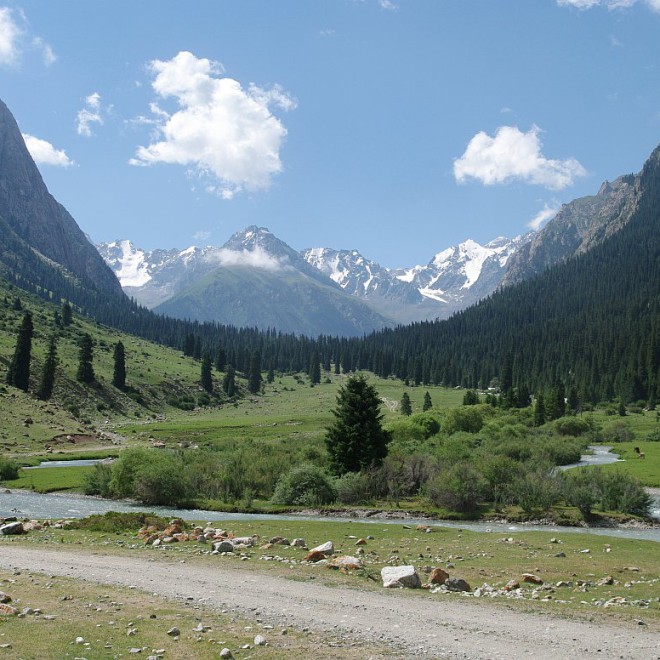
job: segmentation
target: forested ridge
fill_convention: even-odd
[[[539,276],[500,291],[446,321],[422,322],[353,339],[323,336],[311,338],[249,328],[176,320],[152,313],[125,297],[98,290],[92,283],[71,277],[66,271],[39,256],[0,219],[0,258],[3,274],[12,283],[58,305],[67,300],[80,312],[118,329],[183,350],[192,345],[196,354],[216,357],[222,349],[227,363],[245,372],[254,351],[260,351],[262,368],[288,372],[307,371],[317,358],[324,367],[351,371],[364,368],[384,377],[393,376],[420,384],[427,383],[484,388],[504,376],[504,387],[548,388],[558,381],[576,389],[583,400],[621,399],[626,402],[657,400],[660,394],[660,147],[647,162],[641,174],[641,193],[636,213],[622,230],[585,254],[554,267]]]

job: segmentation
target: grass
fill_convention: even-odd
[[[631,474],[637,478],[644,485],[650,487],[660,487],[660,442],[652,442],[634,441],[630,442],[618,443],[612,446],[612,451],[620,456],[625,462],[616,463],[603,466],[604,471],[621,470]],[[635,447],[639,447],[640,451],[645,455],[645,459],[640,459],[638,455],[633,451]]]
[[[18,479],[3,482],[4,487],[32,490],[41,493],[46,493],[58,491],[80,491],[85,475],[95,468],[91,466],[73,466],[71,467],[55,467],[32,469],[20,469]]]
[[[356,555],[356,539],[374,537],[363,546],[365,569],[345,574],[321,566],[300,563],[307,551],[289,546],[256,547],[240,553],[249,559],[243,560],[238,555],[214,556],[209,554],[211,547],[194,542],[183,542],[152,549],[135,536],[139,525],[102,532],[79,529],[61,529],[49,528],[20,537],[1,537],[0,545],[25,544],[86,552],[134,555],[160,560],[221,564],[225,570],[244,570],[282,574],[296,580],[322,580],[326,585],[380,590],[380,569],[387,565],[414,564],[422,576],[424,567],[441,566],[453,576],[465,578],[474,590],[485,583],[498,588],[528,572],[538,575],[552,589],[534,594],[535,585],[523,585],[524,598],[514,600],[501,596],[487,601],[562,615],[632,622],[640,619],[660,632],[660,565],[657,560],[658,544],[654,542],[603,537],[577,533],[533,532],[479,533],[454,528],[430,527],[431,532],[402,524],[339,522],[330,520],[308,521],[221,521],[213,524],[241,536],[258,535],[262,543],[276,536],[305,539],[309,548],[332,539],[339,554]],[[626,598],[626,604],[606,608],[603,604],[615,597]],[[615,580],[612,585],[598,585],[598,580],[609,575]],[[427,591],[409,592],[410,597],[430,597]],[[432,598],[465,598],[459,595],[438,594]],[[572,586],[555,587],[562,580]]]

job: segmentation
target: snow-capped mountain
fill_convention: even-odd
[[[483,246],[471,240],[437,253],[427,264],[405,269],[388,269],[353,250],[336,250],[328,248],[310,248],[299,253],[264,228],[251,226],[233,235],[222,247],[190,247],[184,250],[156,250],[148,252],[135,247],[127,239],[97,246],[99,251],[116,274],[126,292],[142,304],[163,313],[180,316],[237,323],[245,316],[245,323],[262,325],[261,317],[272,319],[278,314],[266,311],[276,298],[281,300],[284,293],[273,288],[276,281],[288,281],[281,286],[305,286],[308,304],[318,309],[318,290],[312,296],[307,288],[313,283],[364,301],[376,317],[363,322],[364,310],[351,309],[349,316],[355,315],[355,331],[385,324],[446,317],[490,294],[500,285],[510,256],[529,239],[529,235],[510,240],[500,237]],[[260,302],[261,308],[253,310],[254,318],[249,318],[246,310],[251,304],[268,278],[269,300]],[[214,294],[209,298],[200,297],[199,290],[207,286],[212,278]],[[237,282],[247,283],[248,272],[255,276],[248,286],[257,288],[241,289]],[[230,318],[227,311],[234,308],[238,316]],[[222,293],[218,288],[219,279],[224,283]],[[293,316],[301,313],[301,301]],[[221,297],[224,308],[217,309]]]
[[[530,239],[531,234],[511,239],[500,237],[483,246],[472,240],[468,240],[457,246],[448,248],[436,254],[427,265],[403,269],[387,269],[367,259],[355,250],[335,250],[327,248],[311,248],[302,252],[305,259],[352,295],[370,300],[376,306],[401,321],[442,318],[492,293],[501,282],[510,256]]]

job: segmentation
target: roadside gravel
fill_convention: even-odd
[[[641,627],[574,621],[545,615],[523,613],[487,603],[476,603],[435,595],[424,598],[409,598],[397,591],[384,590],[376,592],[326,586],[313,582],[301,582],[281,577],[252,572],[242,565],[229,568],[218,563],[205,565],[148,559],[5,546],[0,548],[0,567],[9,570],[33,571],[115,585],[130,586],[164,597],[184,600],[213,609],[225,609],[247,617],[257,617],[276,625],[287,625],[332,633],[350,639],[370,640],[390,645],[394,657],[412,657],[481,659],[512,658],[609,658],[660,659],[660,636]]]

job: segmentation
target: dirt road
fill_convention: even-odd
[[[274,625],[285,624],[338,634],[350,638],[369,639],[389,644],[395,656],[439,658],[619,658],[660,659],[660,635],[648,631],[645,626],[633,627],[591,623],[513,611],[505,606],[471,602],[430,594],[428,598],[409,598],[397,591],[382,590],[377,592],[324,586],[313,582],[301,582],[251,571],[245,564],[229,566],[211,558],[207,565],[148,559],[5,546],[0,548],[0,568],[34,571],[104,583],[135,587],[167,598],[188,599],[208,608],[229,610],[248,617],[260,616]]]

